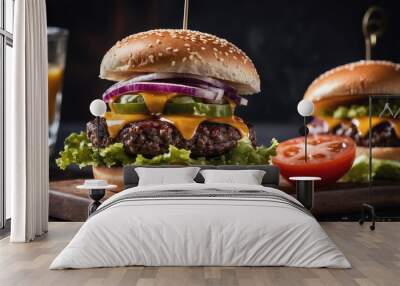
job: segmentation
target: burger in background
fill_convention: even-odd
[[[103,99],[109,106],[109,110],[98,124],[94,121],[87,123],[87,133],[71,134],[65,141],[65,147],[56,163],[62,170],[71,164],[115,167],[131,164],[143,165],[188,164],[268,164],[278,142],[274,140],[270,147],[257,146],[255,132],[252,127],[234,114],[236,107],[247,105],[247,99],[241,96],[260,92],[260,79],[252,62],[245,53],[228,41],[209,34],[187,30],[153,30],[129,36],[120,41],[107,52],[101,64],[100,77],[108,80],[119,81],[104,92]],[[102,168],[102,172],[95,168],[94,172],[99,178],[115,172],[112,168]],[[95,152],[100,147],[99,154]]]
[[[311,134],[330,134],[350,137],[356,142],[358,155],[351,170],[343,179],[347,181],[360,182],[368,182],[368,165],[369,143],[372,147],[373,164],[372,168],[374,180],[400,180],[400,112],[396,113],[400,108],[400,65],[386,61],[373,61],[369,60],[352,63],[337,67],[321,75],[307,89],[304,98],[312,101],[315,107],[314,120],[309,126]],[[390,108],[392,112],[383,112],[389,95],[399,95],[399,99],[390,102]],[[371,129],[369,129],[369,95],[374,95],[372,108]],[[382,99],[374,99],[380,96]],[[371,132],[371,143],[369,138]]]

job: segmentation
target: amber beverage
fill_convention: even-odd
[[[62,67],[54,66],[50,66],[49,64],[48,73],[48,108],[49,124],[50,126],[53,122],[55,118],[57,103],[56,104],[57,99],[57,95],[61,90],[63,78],[64,71]]]
[[[65,69],[66,53],[68,34],[67,30],[55,27],[48,27],[48,110],[49,132],[49,142],[50,154],[52,153],[56,142],[60,118],[60,112],[62,97],[62,90],[64,70]]]

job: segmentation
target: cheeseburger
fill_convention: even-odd
[[[110,108],[101,124],[97,133],[95,121],[88,123],[87,134],[93,145],[103,147],[113,142],[122,142],[126,153],[134,156],[139,154],[149,158],[168,152],[169,145],[190,150],[193,157],[212,157],[224,154],[235,146],[238,140],[245,136],[250,138],[255,145],[255,140],[246,124],[241,118],[234,116],[235,106],[247,104],[247,100],[240,96],[260,92],[260,80],[253,63],[241,50],[227,41],[208,34],[185,30],[154,30],[130,36],[120,41],[107,52],[102,61],[100,71],[100,78],[116,81],[120,81],[104,92],[103,99]]]
[[[388,95],[400,95],[400,65],[386,61],[374,61],[370,60],[352,63],[337,67],[321,75],[307,89],[304,98],[313,101],[315,108],[315,119],[310,125],[310,133],[316,134],[321,133],[330,133],[338,135],[351,137],[356,142],[358,155],[368,154],[369,142],[372,146],[372,154],[374,158],[379,159],[400,161],[400,101],[388,101]],[[369,129],[369,95],[374,95],[372,107],[371,129]],[[390,111],[384,107],[389,102]],[[368,141],[371,134],[371,142]]]
[[[65,140],[65,147],[56,161],[60,168],[64,169],[71,164],[113,167],[130,164],[266,164],[275,151],[276,141],[270,147],[256,146],[255,131],[243,120],[235,115],[235,109],[240,106],[247,106],[247,100],[242,96],[258,93],[260,89],[260,79],[253,63],[245,53],[228,41],[209,34],[187,30],[153,30],[129,36],[118,42],[105,54],[100,67],[100,78],[115,81],[103,94],[103,100],[108,104],[109,110],[101,120],[94,120],[88,123],[86,133],[72,134]]]

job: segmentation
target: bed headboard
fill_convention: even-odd
[[[200,165],[196,167],[203,169],[201,170],[208,169],[233,170],[240,170],[253,169],[262,170],[266,172],[263,178],[262,183],[263,186],[273,187],[277,188],[279,184],[279,171],[278,167],[270,165],[220,165],[216,166],[208,165]],[[139,178],[134,168],[141,167],[155,168],[184,167],[188,167],[186,166],[158,165],[148,166],[142,166],[132,165],[130,166],[126,166],[123,168],[124,186],[125,189],[137,186]],[[196,176],[195,181],[199,183],[203,183],[204,179],[200,173]]]

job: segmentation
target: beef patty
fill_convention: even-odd
[[[87,135],[91,143],[95,146],[105,147],[115,142],[121,142],[124,146],[125,152],[132,155],[140,154],[148,158],[168,152],[169,145],[173,145],[177,147],[190,150],[192,157],[213,157],[221,155],[229,151],[237,145],[237,141],[241,139],[241,135],[237,129],[229,125],[216,123],[204,122],[199,125],[194,136],[189,140],[184,139],[178,130],[170,123],[154,119],[135,122],[125,125],[116,138],[113,141],[108,134],[106,121],[102,118],[99,125],[99,134],[97,137],[97,125],[94,120],[87,124]],[[256,146],[256,139],[254,129],[250,127],[250,139],[253,145]]]
[[[400,140],[397,136],[393,128],[389,122],[384,122],[372,128],[371,139],[371,145],[374,147],[396,147],[400,146]],[[336,126],[332,131],[333,133],[342,136],[347,136],[353,138],[358,146],[369,147],[369,133],[365,136],[360,136],[357,127],[353,124],[347,126],[343,124]]]
[[[368,147],[369,145],[369,134],[362,136],[359,133],[356,125],[352,124],[340,124],[334,128],[329,132],[323,127],[323,121],[316,119],[311,123],[312,128],[310,128],[312,134],[324,133],[330,133],[335,134],[341,136],[347,136],[352,138],[356,142],[357,146]],[[389,122],[383,122],[377,125],[372,128],[371,139],[371,145],[375,147],[396,147],[400,146],[400,140],[397,136],[394,129]]]

